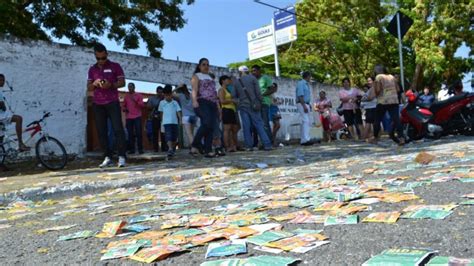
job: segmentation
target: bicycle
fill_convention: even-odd
[[[29,133],[29,137],[24,143],[31,148],[32,148],[29,144],[38,134],[39,138],[34,146],[36,157],[43,166],[50,170],[59,170],[64,168],[67,163],[67,153],[62,143],[55,138],[50,136],[44,129],[46,125],[45,119],[51,116],[51,112],[46,112],[41,119],[34,121],[27,125],[22,134]],[[3,164],[6,158],[12,159],[16,159],[20,153],[28,153],[31,151],[20,151],[15,148],[18,147],[17,142],[16,134],[6,134],[6,126],[4,122],[0,122],[0,165]]]

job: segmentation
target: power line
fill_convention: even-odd
[[[261,1],[262,0],[254,0],[254,2],[262,5],[276,9],[280,11],[288,13],[296,16],[300,18],[302,18],[308,22],[314,22],[339,29],[341,29],[341,28],[324,22],[316,21],[310,19],[304,16],[300,15],[297,14],[297,13],[286,10],[286,9],[275,6]]]

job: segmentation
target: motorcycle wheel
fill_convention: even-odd
[[[403,129],[404,129],[405,141],[408,142],[418,140],[420,140],[422,137],[416,135],[416,131],[414,127],[410,124],[404,124]]]
[[[468,121],[470,121],[470,125],[463,131],[463,135],[468,136],[474,136],[474,116],[471,116],[470,120]]]

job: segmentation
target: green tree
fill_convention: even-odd
[[[145,43],[151,56],[160,58],[163,42],[157,30],[161,31],[165,29],[176,31],[184,26],[185,22],[180,4],[192,4],[195,0],[174,0],[142,1],[138,0],[118,1],[65,1],[61,0],[39,1],[31,1],[9,0],[0,2],[0,34],[26,39],[45,40],[50,40],[51,37],[69,39],[74,45],[90,46],[97,41],[99,37],[104,35],[122,45],[125,50],[139,48],[140,39]]]
[[[296,5],[298,17],[298,40],[293,44],[279,47],[281,74],[286,77],[297,77],[301,70],[311,70],[316,80],[328,83],[339,83],[344,76],[350,77],[355,84],[360,86],[364,84],[367,76],[371,75],[374,65],[382,63],[393,73],[399,73],[398,41],[384,29],[398,9],[414,19],[414,23],[403,40],[403,48],[405,71],[405,77],[412,82],[412,87],[417,89],[426,84],[438,87],[441,82],[460,78],[472,65],[472,59],[454,57],[455,52],[464,42],[470,49],[473,43],[472,22],[474,2],[468,0],[458,1],[432,0],[398,0],[398,2],[373,0],[303,0]],[[263,65],[268,73],[274,73],[273,65]],[[253,62],[240,62],[251,65],[255,63],[260,64],[258,59]],[[272,61],[271,57],[263,59]]]
[[[414,20],[413,28],[408,32],[405,38],[406,44],[414,55],[413,61],[411,63],[414,67],[414,71],[411,73],[413,82],[412,89],[419,89],[424,85],[429,85],[437,87],[440,83],[445,82],[450,83],[454,80],[462,78],[465,72],[472,70],[472,58],[466,58],[456,57],[455,54],[458,49],[463,43],[471,49],[470,55],[473,55],[472,46],[474,43],[473,24],[474,26],[474,2],[469,0],[450,1],[440,0],[429,0],[409,1],[405,0],[398,3],[402,11]]]

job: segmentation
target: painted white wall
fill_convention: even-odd
[[[82,155],[86,148],[87,107],[86,98],[86,82],[88,69],[95,61],[92,49],[74,46],[36,41],[23,42],[15,39],[0,39],[0,73],[5,74],[6,78],[14,86],[14,92],[4,92],[14,112],[24,117],[25,125],[33,120],[40,118],[44,112],[50,112],[54,115],[49,119],[48,126],[49,133],[60,140],[65,146],[68,153]],[[149,82],[175,84],[185,83],[189,84],[196,64],[192,63],[160,59],[115,52],[110,52],[108,57],[112,60],[121,64],[127,78]],[[295,94],[296,80],[278,78],[274,80],[279,84],[279,90],[276,96],[281,98],[285,101],[281,106],[283,119],[279,137],[283,137],[288,133],[294,138],[298,138],[299,134],[298,127],[291,131],[289,125],[299,123],[295,102]],[[319,84],[313,84],[313,95],[316,96],[320,89],[324,88],[336,107],[339,101],[334,98],[336,94],[336,87]],[[231,73],[230,69],[212,66],[211,71],[218,76]]]

